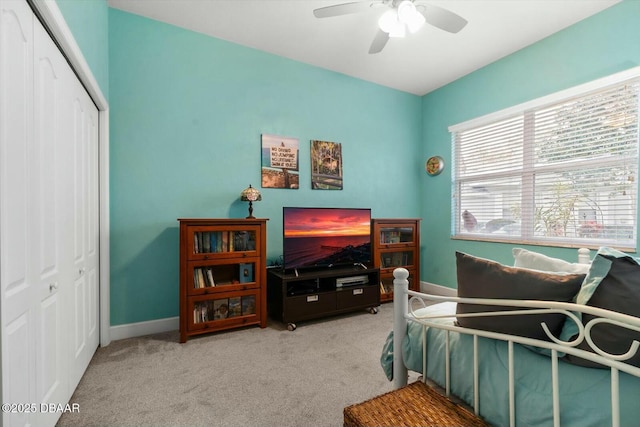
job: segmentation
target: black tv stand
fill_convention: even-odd
[[[288,330],[292,331],[296,329],[296,322],[324,317],[362,309],[368,309],[370,313],[375,314],[380,303],[379,280],[379,268],[368,268],[360,263],[350,267],[330,268],[309,271],[305,270],[288,272],[276,269],[269,269],[267,281],[267,301],[269,315],[274,319],[287,323]]]
[[[322,267],[308,267],[302,270],[303,273],[299,272],[298,268],[294,268],[289,271],[297,277],[300,277],[300,274],[304,274],[306,275],[320,271],[325,271],[329,269],[347,270],[352,267],[355,269],[360,268],[365,270],[369,268],[363,263],[353,263],[353,265],[345,264],[336,265],[332,264]],[[283,268],[281,271],[283,274],[287,274],[287,270]]]

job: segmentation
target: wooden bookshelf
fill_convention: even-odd
[[[266,219],[178,219],[180,226],[180,342],[184,344],[190,336],[255,324],[266,328]]]
[[[420,219],[372,219],[372,257],[374,267],[380,268],[380,302],[393,301],[393,269],[400,267],[406,268],[409,272],[409,289],[419,291],[420,283]]]

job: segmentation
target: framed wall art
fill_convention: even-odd
[[[343,162],[340,143],[324,141],[311,140],[311,177],[312,189],[339,190],[343,190]]]
[[[265,134],[262,134],[262,147],[261,151],[262,163],[261,173],[262,177],[261,182],[263,188],[276,188],[299,189],[299,141],[295,138]]]

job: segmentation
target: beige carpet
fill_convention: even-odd
[[[58,426],[332,426],[342,426],[342,410],[346,406],[391,390],[392,383],[387,381],[379,362],[382,346],[392,326],[392,304],[383,304],[375,316],[365,311],[299,324],[297,329],[290,333],[282,323],[270,321],[267,328],[251,327],[192,338],[185,344],[178,344],[178,331],[112,342],[109,346],[98,350],[70,402],[79,404],[80,412],[64,414],[59,421]]]

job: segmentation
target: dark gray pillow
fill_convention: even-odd
[[[610,263],[609,271],[599,283],[586,303],[586,305],[600,308],[640,317],[640,266],[634,258],[607,248],[607,251],[600,251],[593,260],[597,265]],[[634,339],[640,341],[640,333],[609,324],[600,324],[592,327],[591,334],[592,340],[601,349],[612,354],[622,354],[628,351]],[[608,368],[602,365],[571,355],[566,355],[565,359],[571,363],[582,366]],[[640,368],[640,352],[625,362]],[[582,314],[582,322],[585,324],[597,317],[589,314]],[[593,352],[586,340],[576,347]]]
[[[586,274],[570,274],[550,273],[503,265],[497,262],[476,257],[456,251],[458,296],[468,298],[483,298],[571,302],[579,289]],[[554,336],[558,336],[564,323],[564,316],[560,314],[539,314],[535,315],[501,316],[493,317],[457,317],[458,325],[466,327],[544,340],[549,341],[540,324],[544,321]],[[457,314],[491,311],[503,311],[520,309],[516,307],[462,304],[458,303]]]

